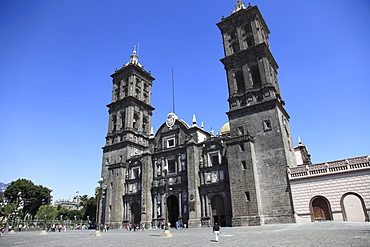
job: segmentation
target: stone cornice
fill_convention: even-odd
[[[344,173],[357,171],[368,170],[370,169],[370,156],[362,156],[353,158],[334,161],[323,163],[309,165],[305,165],[293,167],[288,167],[288,172],[290,180],[294,180],[328,175]]]

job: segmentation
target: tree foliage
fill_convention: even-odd
[[[97,201],[95,197],[90,197],[87,201],[83,209],[81,210],[83,215],[83,219],[88,219],[87,215],[88,216],[91,221],[95,221],[96,216],[96,212],[97,206],[96,201]]]
[[[23,214],[30,214],[35,215],[39,207],[43,204],[47,204],[50,195],[49,189],[40,185],[35,185],[32,181],[24,179],[19,179],[14,181],[8,186],[4,192],[4,196],[8,201],[8,203],[12,203],[17,205],[17,207],[23,204]]]
[[[44,205],[40,206],[37,212],[37,215],[40,220],[43,219],[50,220],[57,219],[58,212],[56,208],[53,206],[47,205]]]

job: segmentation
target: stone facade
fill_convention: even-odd
[[[150,104],[151,87],[154,79],[139,62],[135,51],[127,64],[113,74],[113,90],[112,101],[109,105],[109,126],[103,153],[102,174],[98,221],[109,224],[112,228],[121,227],[128,223],[156,227],[169,223],[173,226],[178,222],[194,227],[207,226],[217,222],[222,226],[243,226],[294,222],[292,199],[286,168],[296,164],[289,126],[289,115],[285,110],[277,79],[277,64],[273,57],[269,48],[268,38],[269,30],[260,12],[256,6],[245,7],[243,2],[237,0],[236,9],[229,17],[223,18],[217,25],[222,33],[225,55],[221,61],[225,67],[229,92],[229,125],[224,125],[222,134],[215,136],[197,125],[195,117],[191,126],[171,112],[155,134],[149,130],[153,108]]]
[[[306,222],[322,220],[363,221],[369,221],[370,207],[370,156],[362,156],[353,158],[323,163],[319,164],[303,165],[295,167],[289,169],[289,174],[294,204],[296,222]]]

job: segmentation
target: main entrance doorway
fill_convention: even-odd
[[[130,223],[134,225],[135,224],[139,223],[139,225],[141,220],[140,207],[138,203],[133,203],[131,206],[131,216]]]
[[[226,226],[225,214],[224,199],[219,195],[217,195],[212,197],[211,202],[212,212],[212,216],[213,224],[217,222],[218,224],[222,226]]]
[[[170,224],[171,222],[171,226],[173,227],[176,225],[176,221],[178,221],[179,213],[179,207],[177,197],[173,195],[172,195],[167,198],[167,219]]]
[[[316,197],[312,199],[311,203],[311,207],[313,212],[313,216],[312,220],[314,221],[331,220],[332,220],[332,216],[330,207],[329,203],[327,199],[323,197]]]

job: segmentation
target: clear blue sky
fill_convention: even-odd
[[[0,182],[8,183],[19,178],[24,178],[53,189],[54,200],[72,198],[76,193],[92,195],[100,177],[102,152],[107,132],[108,112],[106,105],[110,102],[112,86],[110,75],[117,68],[128,62],[134,46],[139,43],[139,61],[155,78],[152,94],[152,104],[155,108],[152,124],[155,130],[164,122],[168,113],[172,111],[171,74],[173,68],[175,81],[176,115],[190,124],[195,113],[199,123],[203,121],[206,130],[214,129],[216,133],[227,120],[227,86],[225,72],[219,59],[223,58],[222,38],[216,25],[223,15],[228,17],[237,0],[188,0],[184,1],[162,0],[101,1],[93,0],[0,0]],[[272,52],[280,67],[278,76],[283,98],[289,115],[295,146],[299,135],[307,146],[315,163],[370,154],[369,108],[370,48],[370,0],[278,1],[255,0],[250,3],[258,6],[271,31],[270,40]]]

